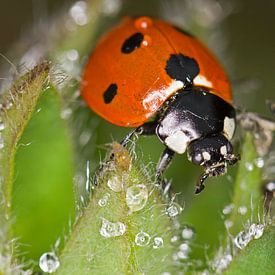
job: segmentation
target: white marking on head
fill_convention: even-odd
[[[169,136],[165,139],[165,143],[170,149],[179,154],[183,154],[186,150],[187,146],[190,141],[190,140],[182,131],[178,131]]]
[[[205,87],[212,88],[213,86],[212,82],[206,79],[206,77],[202,75],[199,75],[195,77],[193,81],[193,84],[197,86],[203,86]]]
[[[184,86],[182,81],[179,81],[173,80],[169,86],[168,88],[157,90],[149,90],[148,92],[145,96],[142,101],[142,104],[145,110],[147,110],[151,112],[156,111],[159,105],[159,101],[163,102],[177,91],[183,88],[183,86]]]
[[[203,159],[206,161],[212,160],[211,159],[211,155],[207,152],[202,152]]]
[[[229,140],[231,140],[234,134],[235,128],[235,120],[233,118],[225,117],[224,122],[224,127],[223,129],[224,133]]]
[[[220,147],[220,152],[222,155],[226,155],[227,154],[227,150],[226,145],[224,145]]]

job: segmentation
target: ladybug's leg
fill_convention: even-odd
[[[155,134],[156,128],[158,124],[157,120],[152,122],[148,122],[140,126],[128,133],[120,143],[122,146],[126,146],[126,145],[133,137],[135,135],[138,137],[142,135],[151,135]]]
[[[168,167],[175,153],[175,152],[168,148],[166,148],[163,152],[159,160],[156,170],[156,182],[158,185],[162,185],[163,189],[165,188],[165,183],[162,179],[163,174],[164,172]]]

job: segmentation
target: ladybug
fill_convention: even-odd
[[[164,21],[147,17],[131,18],[127,17],[101,39],[85,66],[82,78],[81,92],[84,99],[92,110],[108,121],[116,125],[135,128],[121,142],[123,146],[135,135],[151,135],[156,134],[160,140],[166,147],[157,165],[156,174],[158,182],[175,153],[182,154],[186,152],[189,160],[195,164],[202,166],[204,170],[196,185],[196,194],[204,189],[205,178],[225,174],[228,166],[236,163],[240,157],[233,154],[233,147],[230,142],[235,130],[235,110],[232,104],[232,97],[231,88],[227,77],[222,67],[210,51],[192,35]]]

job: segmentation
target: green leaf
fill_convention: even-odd
[[[19,243],[18,247],[19,253],[24,255],[24,258],[34,259],[38,259],[43,252],[51,250],[56,240],[64,235],[66,226],[68,228],[69,220],[74,218],[73,177],[74,170],[73,165],[73,158],[71,142],[66,122],[60,116],[62,108],[59,94],[52,88],[47,88],[41,95],[37,103],[37,107],[22,136],[18,143],[15,161],[15,168],[14,187],[12,205],[12,213],[14,218],[13,231],[15,237],[19,238]]]
[[[258,219],[262,217],[263,209],[262,211],[263,206],[262,181],[262,168],[257,166],[257,160],[258,156],[253,142],[253,138],[251,134],[247,132],[244,138],[242,148],[241,157],[241,161],[239,161],[237,176],[235,182],[234,189],[234,193],[232,201],[233,210],[231,214],[229,219],[232,223],[232,227],[230,227],[230,233],[234,235],[238,233],[248,221],[253,222],[260,222]]]
[[[259,274],[270,275],[274,274],[275,266],[275,260],[274,262],[275,254],[275,226],[266,227],[266,231],[260,239],[254,240],[249,243],[246,248],[242,250],[236,255],[234,260],[231,264],[228,269],[224,274],[229,275],[243,275],[248,274],[255,275]]]
[[[78,221],[60,257],[60,266],[56,274],[111,274],[139,274],[143,273],[150,274],[159,274],[165,271],[170,272],[174,270],[172,256],[176,249],[171,245],[170,240],[173,235],[173,225],[172,220],[165,214],[167,205],[166,201],[162,198],[160,190],[156,188],[145,174],[146,170],[142,170],[135,162],[132,166],[127,150],[119,145],[114,151],[115,158],[105,167],[104,172],[100,174],[99,184],[94,190],[91,200]],[[158,241],[157,237],[163,239],[163,246],[157,248],[153,248],[154,242]],[[134,199],[126,200],[126,194],[130,195],[130,191],[134,191],[138,196]],[[133,206],[131,203],[138,203]]]

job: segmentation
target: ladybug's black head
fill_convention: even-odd
[[[203,185],[204,180],[208,177],[217,176],[221,175],[225,173],[228,165],[233,165],[239,160],[239,156],[235,156],[233,153],[233,146],[224,135],[220,134],[216,134],[198,139],[191,142],[188,147],[188,159],[195,164],[199,165],[204,167],[204,173],[201,177],[197,187],[196,194],[203,190],[204,186]]]

